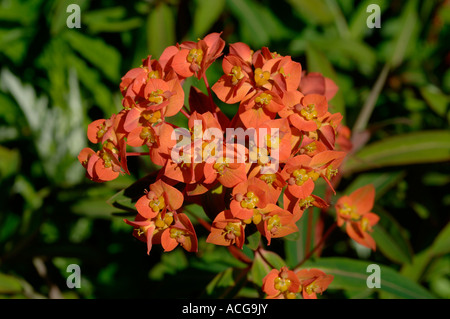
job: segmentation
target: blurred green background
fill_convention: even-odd
[[[368,183],[374,183],[377,190],[376,211],[382,218],[374,233],[378,248],[374,254],[354,245],[343,232],[336,231],[322,251],[322,257],[339,257],[335,264],[352,271],[358,264],[356,260],[384,265],[404,282],[420,286],[434,298],[450,298],[450,229],[448,225],[450,206],[450,111],[450,1],[300,0],[276,1],[253,0],[81,1],[38,0],[34,1],[0,0],[0,298],[84,298],[221,297],[220,288],[235,285],[230,269],[240,269],[244,265],[232,258],[227,249],[204,243],[206,234],[198,225],[199,254],[187,254],[180,248],[164,255],[158,245],[147,257],[144,245],[132,237],[131,228],[122,221],[126,214],[107,203],[109,198],[152,170],[152,165],[142,159],[129,159],[132,174],[104,184],[90,183],[76,157],[83,147],[90,146],[86,137],[87,125],[94,120],[107,117],[121,110],[120,78],[149,54],[157,59],[164,48],[186,40],[196,40],[211,32],[223,32],[222,37],[227,43],[244,42],[256,50],[264,46],[283,55],[290,55],[308,71],[320,72],[334,80],[341,89],[331,103],[335,112],[341,112],[360,144],[345,166],[345,175],[338,189],[338,196]],[[403,297],[392,292],[365,288],[365,278],[361,282],[339,276],[322,298],[388,298]],[[284,241],[275,241],[270,247],[292,266],[304,257],[304,224],[300,223],[301,236]],[[81,268],[81,289],[69,289],[66,284],[68,264],[78,264]],[[381,28],[368,29],[366,21],[370,14],[366,10],[371,3],[381,7]],[[72,2],[81,8],[81,28],[67,28],[66,21],[72,12],[65,11]],[[236,297],[262,297],[259,287],[250,281],[243,284]],[[207,72],[211,84],[221,75],[221,63],[217,63]],[[190,80],[189,85],[202,85],[196,80]],[[229,116],[234,109],[228,107],[225,111]],[[202,208],[192,207],[200,215]]]

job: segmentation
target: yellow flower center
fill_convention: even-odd
[[[361,227],[363,231],[368,232],[366,231],[371,231],[372,229],[369,221],[368,218],[364,217],[361,220]]]
[[[101,157],[104,161],[104,165],[107,169],[108,168],[112,167],[113,157],[110,153],[102,150],[101,153]]]
[[[220,163],[216,162],[213,166],[213,167],[217,172],[220,176],[223,176],[225,168],[230,166],[229,165],[228,163],[223,163],[225,162]]]
[[[152,130],[148,127],[143,127],[139,136],[143,140],[147,143],[152,144],[156,142],[156,139],[152,132]]]
[[[161,89],[157,89],[157,90],[151,92],[148,98],[149,102],[156,104],[160,104],[162,103],[164,99],[163,95],[164,93]]]
[[[291,285],[291,280],[287,278],[277,277],[274,281],[274,285],[275,289],[276,289],[283,293],[287,291]]]
[[[163,196],[162,195],[157,198],[150,200],[149,205],[149,206],[154,212],[158,212],[164,208],[165,206],[165,201]]]
[[[282,225],[281,224],[280,218],[278,215],[274,215],[270,217],[267,223],[267,228],[272,234],[276,234]]]
[[[240,204],[242,208],[253,209],[256,207],[259,201],[259,199],[254,192],[250,191],[248,192],[247,192],[245,196],[240,202]]]
[[[154,112],[147,112],[147,111],[142,113],[142,117],[147,121],[152,124],[159,122],[161,119],[161,112],[158,110]]]
[[[311,120],[317,117],[317,112],[315,109],[315,104],[310,104],[300,110],[300,113],[305,119],[310,120]]]
[[[311,206],[312,206],[312,204],[315,200],[316,199],[312,196],[308,196],[308,197],[304,199],[300,199],[298,203],[301,209],[305,209]]]
[[[190,50],[189,53],[186,58],[188,62],[193,63],[200,64],[203,58],[203,53],[202,49],[196,49],[194,48]]]
[[[260,176],[260,179],[264,181],[268,184],[272,184],[276,179],[276,174],[264,174]]]
[[[232,77],[232,79],[231,80],[233,85],[236,85],[239,81],[240,80],[244,77],[244,75],[240,66],[234,66],[232,69],[230,74],[228,75]]]
[[[261,94],[255,98],[255,103],[261,107],[264,105],[268,105],[271,101],[272,99],[272,95],[265,93],[263,93]]]
[[[241,235],[241,228],[239,223],[237,223],[229,222],[226,226],[224,230],[225,230],[225,235],[226,239],[231,240],[235,239],[236,237],[240,237]]]
[[[173,214],[168,212],[164,216],[164,218],[162,218],[161,213],[158,213],[158,214],[155,220],[155,225],[160,229],[158,230],[163,230],[167,228],[172,224],[173,220]]]
[[[262,86],[268,83],[268,82],[270,78],[270,73],[267,71],[262,71],[262,69],[260,68],[256,68],[254,73],[254,77],[256,85],[258,86]]]
[[[330,164],[327,168],[326,172],[326,176],[329,180],[333,177],[337,175],[338,171],[338,169],[333,169],[333,166],[331,165]]]
[[[344,203],[340,209],[338,210],[339,214],[345,217],[348,217],[355,221],[357,221],[360,219],[360,215],[358,214],[353,206],[349,206],[348,204]]]

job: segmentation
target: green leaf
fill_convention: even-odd
[[[171,8],[163,3],[159,3],[150,13],[147,22],[147,43],[149,54],[155,57],[159,57],[165,48],[172,45],[175,45],[176,40],[175,35],[175,20],[174,15]]]
[[[367,290],[367,278],[373,273],[366,270],[370,262],[338,257],[331,257],[329,258],[321,258],[315,262],[309,261],[301,268],[316,268],[335,277],[329,288],[334,289],[355,290],[353,289]],[[393,269],[384,265],[378,264],[380,270],[381,288],[372,288],[380,292],[385,292],[399,298],[408,299],[432,299],[435,297],[423,287],[403,276]]]
[[[193,25],[193,31],[195,36],[200,37],[207,33],[217,20],[223,11],[225,6],[225,0],[218,0],[214,1],[206,0],[195,0],[195,7]]]
[[[206,292],[209,298],[232,298],[239,292],[246,282],[248,270],[248,268],[243,269],[229,268],[224,271],[216,275],[212,281],[206,286]]]
[[[440,116],[443,117],[447,114],[447,110],[450,100],[449,96],[443,94],[439,88],[431,84],[426,86],[419,89],[423,97],[431,109],[435,112]]]
[[[103,32],[123,32],[134,29],[139,27],[143,24],[143,20],[141,18],[137,17],[126,19],[126,8],[121,6],[116,7],[106,8],[90,11],[83,14],[83,21],[88,27],[90,31],[94,33]]]
[[[417,28],[420,23],[417,12],[417,0],[411,0],[413,1],[408,1],[405,7],[402,11],[402,16],[399,17],[400,21],[400,30],[396,30],[395,36],[387,51],[392,53],[388,61],[392,67],[396,67],[400,65],[403,61],[405,57],[407,50],[411,44],[414,44],[413,38],[417,30]]]
[[[3,293],[10,294],[16,294],[21,292],[22,290],[22,285],[19,279],[13,276],[1,273],[0,274],[0,294],[5,294]]]
[[[448,223],[445,227],[439,234],[436,238],[431,247],[432,254],[435,255],[441,255],[450,253],[450,223]]]
[[[261,237],[261,233],[259,231],[255,231],[254,233],[248,236],[246,236],[246,240],[248,243],[246,244],[250,249],[255,250],[258,248],[260,241]]]
[[[20,154],[18,150],[16,149],[9,149],[0,145],[0,180],[4,180],[8,177],[14,174],[19,170],[20,164]]]
[[[103,73],[107,78],[113,82],[117,82],[120,78],[120,68],[121,58],[120,54],[116,48],[104,42],[102,38],[94,38],[87,36],[80,32],[71,30],[67,30],[69,31],[62,33],[71,46],[76,51],[95,67]]]
[[[344,166],[344,171],[347,173],[372,169],[383,167],[423,163],[430,163],[446,161],[450,160],[450,131],[438,130],[433,131],[423,131],[394,136],[375,142],[366,146],[354,155],[348,159]]]
[[[255,255],[250,272],[250,280],[254,283],[261,287],[263,280],[263,279],[272,269],[263,259],[259,253],[257,254],[255,254]]]
[[[308,1],[310,0],[287,0],[293,8],[303,19],[311,24],[317,24],[324,25],[332,23],[334,21],[334,17],[332,12],[324,0]]]
[[[371,235],[377,244],[377,248],[381,253],[394,262],[399,264],[410,263],[412,260],[413,251],[412,253],[411,245],[405,235],[405,231],[400,225],[392,216],[380,209],[376,209],[373,211],[380,216],[380,221],[374,227]]]
[[[346,189],[343,194],[349,194],[357,189],[369,184],[373,185],[375,189],[375,198],[378,199],[382,197],[385,193],[399,182],[405,177],[406,173],[404,171],[400,171],[396,172],[374,172],[359,174],[353,181]]]
[[[175,249],[175,250],[162,254],[161,261],[152,268],[149,273],[149,278],[153,280],[163,280],[165,275],[173,275],[182,270],[188,267],[189,264],[183,249]]]
[[[255,9],[255,5],[254,1],[250,0],[227,0],[227,4],[231,11],[234,16],[239,19],[240,26],[241,28],[243,41],[244,41],[250,45],[258,48],[262,46],[267,46],[270,40],[270,37],[263,22],[258,15]]]

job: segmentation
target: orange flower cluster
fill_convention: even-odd
[[[313,194],[317,181],[322,178],[334,191],[331,181],[351,147],[348,128],[341,124],[342,114],[330,112],[329,102],[338,89],[332,81],[318,73],[306,73],[300,64],[265,47],[255,52],[243,43],[229,44],[229,52],[222,59],[223,75],[211,87],[206,77],[207,68],[224,54],[225,42],[219,33],[213,33],[195,42],[188,41],[166,48],[159,59],[145,58],[141,66],[130,70],[123,76],[120,85],[123,109],[109,118],[93,121],[88,128],[89,141],[99,145],[98,152],[85,147],[77,158],[85,168],[87,177],[96,182],[111,181],[122,173],[128,174],[127,157],[135,154],[127,153],[127,147],[142,147],[147,151],[142,153],[161,168],[156,180],[136,203],[137,215],[134,221],[124,220],[134,228],[134,236],[147,243],[147,253],[151,250],[153,244],[161,244],[165,251],[170,251],[178,245],[191,252],[197,251],[197,237],[191,221],[183,212],[183,206],[189,203],[205,203],[202,199],[214,193],[214,209],[203,207],[212,221],[206,241],[218,245],[243,247],[248,230],[259,231],[270,245],[272,238],[283,237],[298,230],[296,223],[308,207],[328,208],[329,204],[323,199]],[[289,298],[301,292],[305,298],[314,298],[316,293],[325,290],[331,278],[318,271],[298,272],[273,270],[265,280],[264,289],[271,298],[282,296]],[[361,243],[373,245],[365,234],[376,221],[366,209],[358,216],[342,201],[338,202],[339,223],[347,222],[347,232]],[[216,104],[215,99],[222,101],[223,105],[238,104],[238,110],[232,119],[228,118]],[[195,87],[182,88],[189,76],[205,82],[207,93]],[[181,128],[173,124],[171,118],[182,113],[187,119],[187,128]],[[356,200],[348,205],[359,205]]]
[[[283,266],[280,270],[272,269],[269,273],[263,280],[262,290],[267,294],[267,299],[297,299],[300,295],[305,299],[317,299],[317,293],[322,294],[328,287],[334,278],[332,275],[328,275],[317,269],[305,269],[295,272]]]

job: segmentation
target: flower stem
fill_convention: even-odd
[[[311,241],[312,232],[313,224],[313,207],[310,207],[308,210],[307,232],[306,237],[305,250],[307,255],[308,255],[310,251]]]
[[[332,232],[337,226],[337,224],[335,221],[328,229],[321,239],[311,251],[305,256],[303,260],[298,263],[293,269],[295,269],[301,267],[315,252],[317,250],[321,247]]]
[[[144,156],[149,155],[149,152],[128,152],[127,151],[126,156]]]
[[[185,110],[181,109],[180,111],[185,117],[189,119],[190,117],[190,116]]]
[[[203,73],[203,79],[208,92],[209,97],[210,101],[210,110],[214,115],[216,119],[217,121],[218,119],[218,117],[215,108],[215,104],[213,98],[212,91],[208,82],[206,75],[206,73]]]

